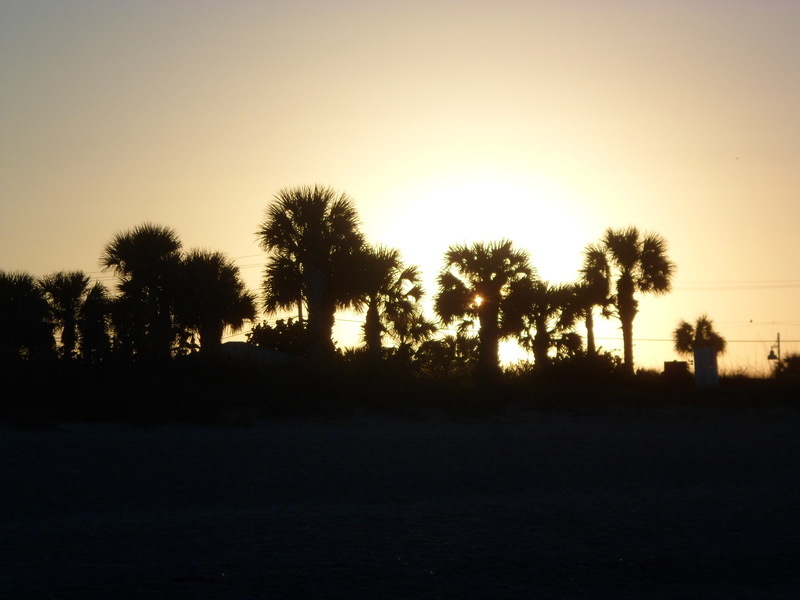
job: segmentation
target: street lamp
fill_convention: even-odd
[[[781,358],[780,337],[780,333],[778,333],[776,343],[771,346],[770,352],[767,358],[768,360],[772,361],[774,360],[780,362]],[[777,349],[777,355],[775,350]]]

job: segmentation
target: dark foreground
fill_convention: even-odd
[[[357,416],[343,418],[266,420],[250,426],[218,428],[188,425],[65,424],[49,430],[0,426],[0,592],[1,597],[100,599],[198,598],[203,599],[310,598],[615,598],[794,599],[800,596],[800,412],[792,408],[628,408],[604,414],[532,411],[480,418]]]

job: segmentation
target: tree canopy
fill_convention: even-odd
[[[313,357],[330,354],[333,350],[332,330],[337,309],[356,305],[360,299],[360,292],[349,273],[358,266],[364,243],[356,210],[352,198],[329,187],[318,186],[281,189],[267,209],[265,217],[256,234],[262,248],[269,253],[264,279],[264,305],[268,312],[297,306],[301,314],[304,304],[308,315],[309,355]]]
[[[512,242],[506,239],[491,243],[457,244],[450,247],[445,254],[444,266],[438,278],[439,292],[435,299],[435,311],[446,326],[458,319],[477,318],[480,356],[479,368],[483,376],[491,378],[499,373],[499,340],[519,332],[507,326],[506,314],[513,301],[516,284],[532,277],[534,273],[527,252],[514,248]]]
[[[337,311],[347,309],[363,313],[363,340],[369,356],[385,358],[402,354],[407,362],[415,358],[442,366],[450,360],[474,361],[480,378],[491,380],[500,373],[499,342],[513,337],[534,356],[536,366],[544,368],[553,361],[583,353],[583,340],[575,329],[578,321],[586,321],[587,357],[598,355],[593,333],[596,308],[604,318],[615,314],[621,322],[626,370],[633,372],[633,323],[639,309],[638,293],[664,294],[670,290],[675,266],[668,257],[664,237],[635,228],[607,229],[601,239],[584,247],[583,263],[574,282],[552,283],[538,279],[528,253],[507,240],[452,244],[445,253],[432,306],[442,328],[425,316],[420,269],[403,261],[400,250],[366,242],[353,198],[330,187],[317,185],[281,188],[268,205],[255,237],[267,255],[263,278],[263,308],[279,322],[254,324],[250,342],[289,348],[310,358],[334,357],[333,329]],[[225,329],[237,332],[256,317],[256,295],[248,290],[234,261],[221,252],[197,249],[185,252],[176,231],[167,226],[145,223],[115,234],[103,248],[99,263],[118,277],[112,293],[81,272],[60,271],[37,280],[26,274],[2,274],[0,289],[4,323],[0,345],[6,355],[28,356],[53,350],[57,338],[61,357],[95,361],[110,353],[127,358],[165,358],[199,349],[208,354],[220,349]],[[702,316],[694,326],[682,321],[675,333],[678,352],[704,343],[724,350],[724,341]],[[287,312],[298,317],[285,322]]]
[[[711,348],[720,354],[725,352],[726,348],[726,341],[719,333],[714,330],[713,321],[706,315],[700,315],[694,324],[681,320],[673,333],[675,351],[679,354],[688,355],[692,354],[696,348]]]
[[[610,299],[620,320],[623,337],[623,358],[625,367],[632,374],[634,369],[633,352],[633,321],[638,312],[638,301],[635,296],[636,292],[656,294],[663,294],[669,292],[676,266],[668,258],[666,241],[658,234],[640,232],[638,228],[632,226],[621,229],[607,229],[602,239],[602,246],[612,273],[615,295]],[[593,269],[595,272],[606,267],[599,261]]]

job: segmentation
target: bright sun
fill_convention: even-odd
[[[421,269],[426,293],[423,302],[429,315],[433,317],[433,299],[436,294],[436,280],[442,266],[445,252],[450,245],[459,243],[488,242],[509,238],[516,247],[530,252],[531,263],[540,278],[553,283],[575,281],[580,268],[583,248],[602,233],[596,229],[599,221],[584,200],[564,186],[549,184],[545,180],[510,172],[489,170],[473,171],[463,169],[440,173],[397,188],[374,203],[367,203],[361,211],[367,237],[371,242],[398,248],[407,264],[418,265]],[[501,344],[501,360],[505,363],[512,363],[527,357],[512,341]]]
[[[541,278],[553,282],[571,281],[576,278],[583,248],[597,236],[596,222],[583,202],[564,189],[513,173],[489,172],[478,173],[465,170],[439,174],[399,189],[372,211],[365,224],[375,223],[376,227],[369,227],[371,239],[401,249],[407,261],[421,266],[424,271],[439,272],[446,247],[456,243],[489,242],[505,238],[510,240],[519,248],[530,252],[532,264]]]

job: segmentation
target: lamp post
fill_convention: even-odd
[[[769,355],[768,355],[767,359],[771,361],[777,361],[776,365],[779,364],[781,359],[780,334],[778,332],[776,343],[771,346]],[[775,351],[775,350],[777,350],[777,355]]]

